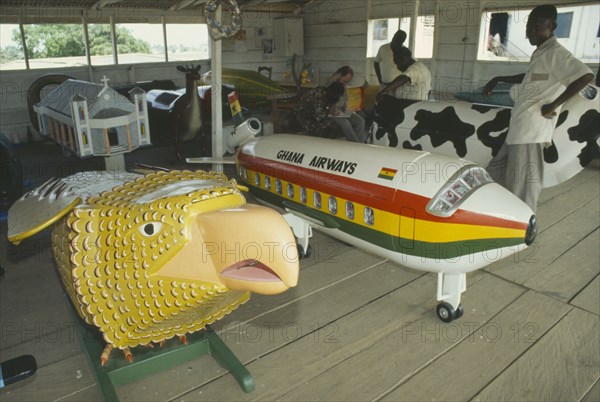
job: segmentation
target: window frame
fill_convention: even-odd
[[[162,22],[154,24],[161,26],[163,33],[162,38],[164,50],[161,60],[153,61],[138,61],[130,63],[119,63],[119,56],[120,54],[115,40],[117,34],[116,29],[117,25],[125,25],[134,23],[116,23],[111,15],[109,22],[101,22],[97,21],[91,22],[85,18],[80,22],[70,24],[80,26],[83,34],[83,39],[86,57],[83,66],[88,67],[97,67],[113,65],[129,65],[161,63],[169,62],[168,51],[168,43],[167,26],[172,25],[180,25],[183,23],[167,23],[163,17]],[[111,31],[112,53],[111,51],[112,63],[106,63],[94,64],[90,52],[89,25],[110,25]],[[14,59],[24,61],[24,68],[2,68],[0,71],[27,71],[39,69],[47,69],[50,67],[31,67],[32,62],[36,58],[30,58],[27,51],[28,47],[24,27],[28,25],[41,24],[45,23],[32,23],[19,21],[18,23],[6,23],[6,25],[13,25],[19,29],[20,42],[23,49],[23,59]],[[66,65],[52,68],[60,70],[68,68],[73,68],[82,67],[82,65]],[[208,60],[212,59],[210,41],[210,36],[208,39]],[[205,23],[190,22],[184,24],[195,25],[208,25]],[[140,24],[146,24],[146,22],[140,22]]]
[[[372,38],[374,31],[374,29],[371,24],[376,21],[385,20],[398,20],[397,27],[404,30],[407,34],[405,45],[411,42],[411,38],[415,38],[415,49],[417,46],[417,41],[421,39],[417,33],[417,21],[413,24],[412,20],[413,16],[392,16],[385,18],[370,18],[367,20],[368,30],[367,35],[366,58],[371,61],[376,57],[377,53],[371,44],[373,40]],[[435,12],[423,12],[418,15],[417,20],[423,20],[427,17],[433,17],[434,21],[433,26],[433,34],[431,48],[431,55],[427,57],[419,56],[413,52],[414,56],[420,60],[424,60],[429,61],[434,59],[435,50],[438,27],[438,19]],[[388,34],[388,43],[393,36]]]
[[[508,63],[521,64],[530,63],[531,55],[536,48],[527,43],[527,49],[522,51],[527,57],[501,57],[493,58],[484,56],[488,51],[487,47],[490,23],[492,14],[507,13],[510,15],[514,15],[523,23],[525,22],[529,13],[533,10],[533,6],[525,7],[509,7],[485,8],[481,10],[479,30],[479,35],[475,63]],[[559,42],[577,58],[586,64],[598,64],[597,57],[588,58],[585,54],[581,55],[577,54],[580,49],[586,47],[577,44],[573,50],[570,44],[564,43],[581,32],[573,33],[579,22],[575,14],[571,24],[570,37],[559,37],[555,35]],[[564,3],[560,4],[555,4],[559,15],[574,12],[573,10],[578,8],[598,6],[592,3],[577,3],[573,4]],[[520,30],[512,30],[513,38],[521,32],[523,32],[522,42],[527,41],[524,35],[525,29],[522,25]],[[594,35],[593,39],[597,41],[600,36],[600,25],[592,28],[599,30],[598,33]],[[510,33],[506,36],[511,37]]]

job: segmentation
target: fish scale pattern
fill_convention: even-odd
[[[70,297],[85,321],[99,327],[107,343],[119,348],[133,347],[163,340],[197,331],[234,310],[249,299],[249,293],[229,290],[221,284],[196,280],[183,280],[160,275],[160,269],[183,248],[190,239],[190,228],[196,215],[228,207],[236,207],[244,204],[245,200],[233,181],[227,181],[224,175],[215,173],[183,171],[152,173],[85,200],[54,228],[52,237],[55,258],[64,284]]]

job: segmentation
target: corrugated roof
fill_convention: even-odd
[[[116,108],[110,107],[111,108],[107,108],[99,110],[96,114],[92,115],[91,118],[96,119],[105,119],[117,117],[126,116],[130,114],[130,112],[128,111]]]
[[[135,111],[135,107],[131,101],[118,93],[109,86],[105,89],[104,85],[97,84],[84,81],[74,80],[71,79],[64,82],[45,97],[35,106],[40,107],[45,107],[67,116],[71,116],[71,101],[74,96],[83,96],[88,102],[88,109],[91,116],[94,116],[104,109],[116,109],[124,111],[128,113]],[[103,115],[104,118],[108,116]]]

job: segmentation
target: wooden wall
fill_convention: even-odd
[[[262,39],[275,40],[274,27],[275,20],[286,17],[282,14],[263,11],[259,12],[244,12],[243,17],[243,27],[245,39],[241,38],[227,39],[223,40],[222,49],[222,60],[224,68],[233,68],[257,71],[259,65],[273,68],[273,74],[272,78],[276,80],[283,80],[284,74],[289,68],[288,61],[292,56],[278,55],[277,53],[267,54],[263,52],[262,45]],[[261,36],[257,36],[257,30],[263,30],[266,32]],[[298,65],[303,58],[298,57]]]
[[[351,66],[355,73],[353,84],[361,84],[365,81],[366,65],[365,61],[367,37],[367,1],[361,0],[325,0],[315,2],[304,9],[305,49],[304,62],[313,64],[321,81],[325,80],[339,68],[345,65]]]
[[[315,73],[314,80],[321,82],[342,65],[351,65],[355,71],[354,85],[360,85],[366,82],[376,84],[371,59],[366,58],[368,19],[401,17],[435,13],[436,18],[434,56],[432,60],[423,60],[432,72],[434,90],[450,94],[482,85],[494,76],[520,73],[526,69],[526,63],[508,62],[477,61],[477,50],[482,10],[513,6],[525,6],[522,1],[463,0],[459,1],[424,0],[418,1],[394,0],[316,0],[303,8],[302,15],[304,27],[304,55],[296,59],[299,67],[304,63],[311,63]],[[175,70],[176,63],[154,63],[150,64],[68,68],[57,70],[2,71],[0,83],[0,130],[16,141],[25,141],[29,120],[26,108],[26,92],[31,82],[42,74],[58,72],[71,75],[77,78],[97,82],[106,74],[112,84],[157,79],[172,79],[179,87],[184,85],[183,75]],[[272,54],[263,55],[262,47],[255,46],[255,28],[267,28],[267,35],[273,35],[273,22],[283,15],[267,12],[253,13],[245,12],[244,17],[245,40],[224,40],[223,45],[223,67],[255,70],[260,66],[272,67],[274,80],[283,80],[285,72],[290,70],[289,57]],[[196,60],[203,65],[202,72],[208,71],[209,60]],[[544,3],[566,4],[566,1],[543,0]],[[597,72],[598,64],[593,64],[592,69]],[[529,1],[534,5],[543,1]],[[580,3],[594,3],[589,0]]]

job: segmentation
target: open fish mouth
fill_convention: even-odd
[[[283,282],[281,278],[271,269],[261,262],[253,259],[240,261],[224,269],[220,274],[221,276],[237,280],[252,282]]]

